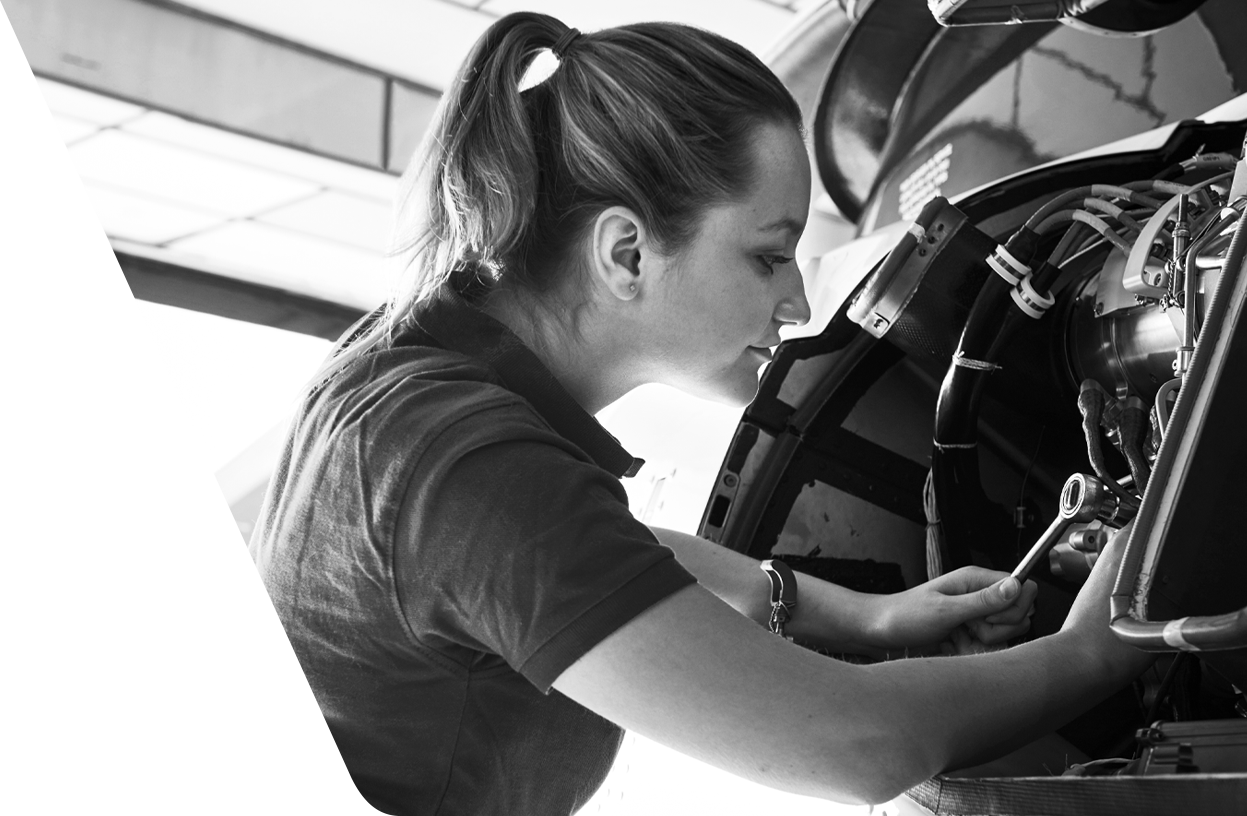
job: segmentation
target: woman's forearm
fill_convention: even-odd
[[[847,652],[872,652],[885,645],[878,642],[874,631],[881,597],[857,592],[802,573],[798,579],[798,605],[786,632],[802,642]],[[759,561],[699,537],[661,528],[651,528],[661,543],[673,550],[681,564],[695,576],[701,585],[742,614],[764,626],[770,614],[769,598],[770,582],[759,566]]]
[[[580,659],[556,681],[555,688],[617,723],[730,772],[785,790],[849,802],[883,802],[933,774],[1004,752],[1061,724],[1129,680],[1144,665],[1107,634],[1107,619],[1026,644],[1016,648],[973,657],[918,659],[857,666],[825,658],[772,637],[735,615],[701,587],[689,587],[635,618]]]
[[[1086,638],[1066,631],[1014,647],[986,654],[891,661],[861,667],[881,689],[905,700],[899,716],[908,720],[908,724],[894,722],[895,727],[904,728],[917,743],[934,747],[932,773],[973,766],[1004,755],[1058,728],[1132,680],[1147,664],[1132,654],[1113,664],[1089,653]]]

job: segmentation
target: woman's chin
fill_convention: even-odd
[[[718,403],[738,408],[743,408],[749,405],[758,393],[760,381],[760,372],[749,372],[747,376],[739,375],[730,381],[719,384],[716,393],[707,397]]]
[[[759,390],[760,378],[766,366],[751,359],[741,358],[735,365],[719,370],[718,374],[694,379],[667,380],[667,384],[695,397],[734,408],[744,408],[752,402]]]

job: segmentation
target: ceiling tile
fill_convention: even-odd
[[[488,0],[481,9],[500,14],[528,10],[549,14],[569,25],[585,30],[590,30],[642,21],[673,21],[706,28],[740,43],[756,53],[763,53],[780,35],[793,20],[793,13],[786,8],[757,0],[633,0],[627,3],[586,3],[581,0]]]
[[[99,182],[109,187],[235,217],[249,216],[312,194],[320,190],[320,185],[228,161],[191,150],[184,150],[162,142],[112,130],[106,130],[71,147],[70,155],[81,178]]]
[[[374,308],[389,295],[394,267],[379,254],[252,221],[237,222],[172,243],[169,257],[191,267],[226,268],[236,277],[366,309]]]
[[[254,167],[298,177],[304,180],[347,191],[388,203],[393,199],[398,182],[396,177],[387,173],[367,169],[197,123],[164,113],[152,111],[122,127],[122,131],[192,149]]]
[[[138,196],[87,182],[85,186],[98,218],[108,236],[156,245],[219,225],[223,216],[198,211]]]
[[[38,87],[50,111],[55,114],[63,114],[101,125],[114,125],[140,115],[145,111],[143,107],[79,89],[69,85],[39,78]]]
[[[378,253],[385,252],[389,247],[392,230],[392,212],[390,206],[373,200],[334,192],[324,192],[315,196],[263,214],[257,220],[311,235],[332,239]]]
[[[61,141],[68,144],[78,141],[95,133],[100,129],[100,125],[70,116],[54,113],[52,117]]]
[[[473,43],[494,19],[457,3],[440,0],[357,0],[309,4],[308,0],[181,0],[182,3],[350,60],[440,90],[446,87]]]

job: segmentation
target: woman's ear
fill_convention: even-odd
[[[642,252],[648,252],[647,236],[643,225],[634,212],[626,208],[616,206],[604,210],[595,220],[593,233],[592,264],[595,278],[607,291],[620,300],[631,300],[639,294],[643,284],[641,269]]]

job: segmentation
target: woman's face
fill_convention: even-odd
[[[766,125],[759,129],[754,146],[758,180],[740,201],[712,206],[706,211],[696,235],[676,256],[663,259],[662,273],[645,294],[654,297],[657,310],[655,330],[660,341],[661,381],[703,398],[745,406],[756,394],[761,367],[770,361],[782,325],[807,323],[810,311],[799,270],[792,259],[808,215],[811,182],[809,162],[800,135],[790,126]]]

